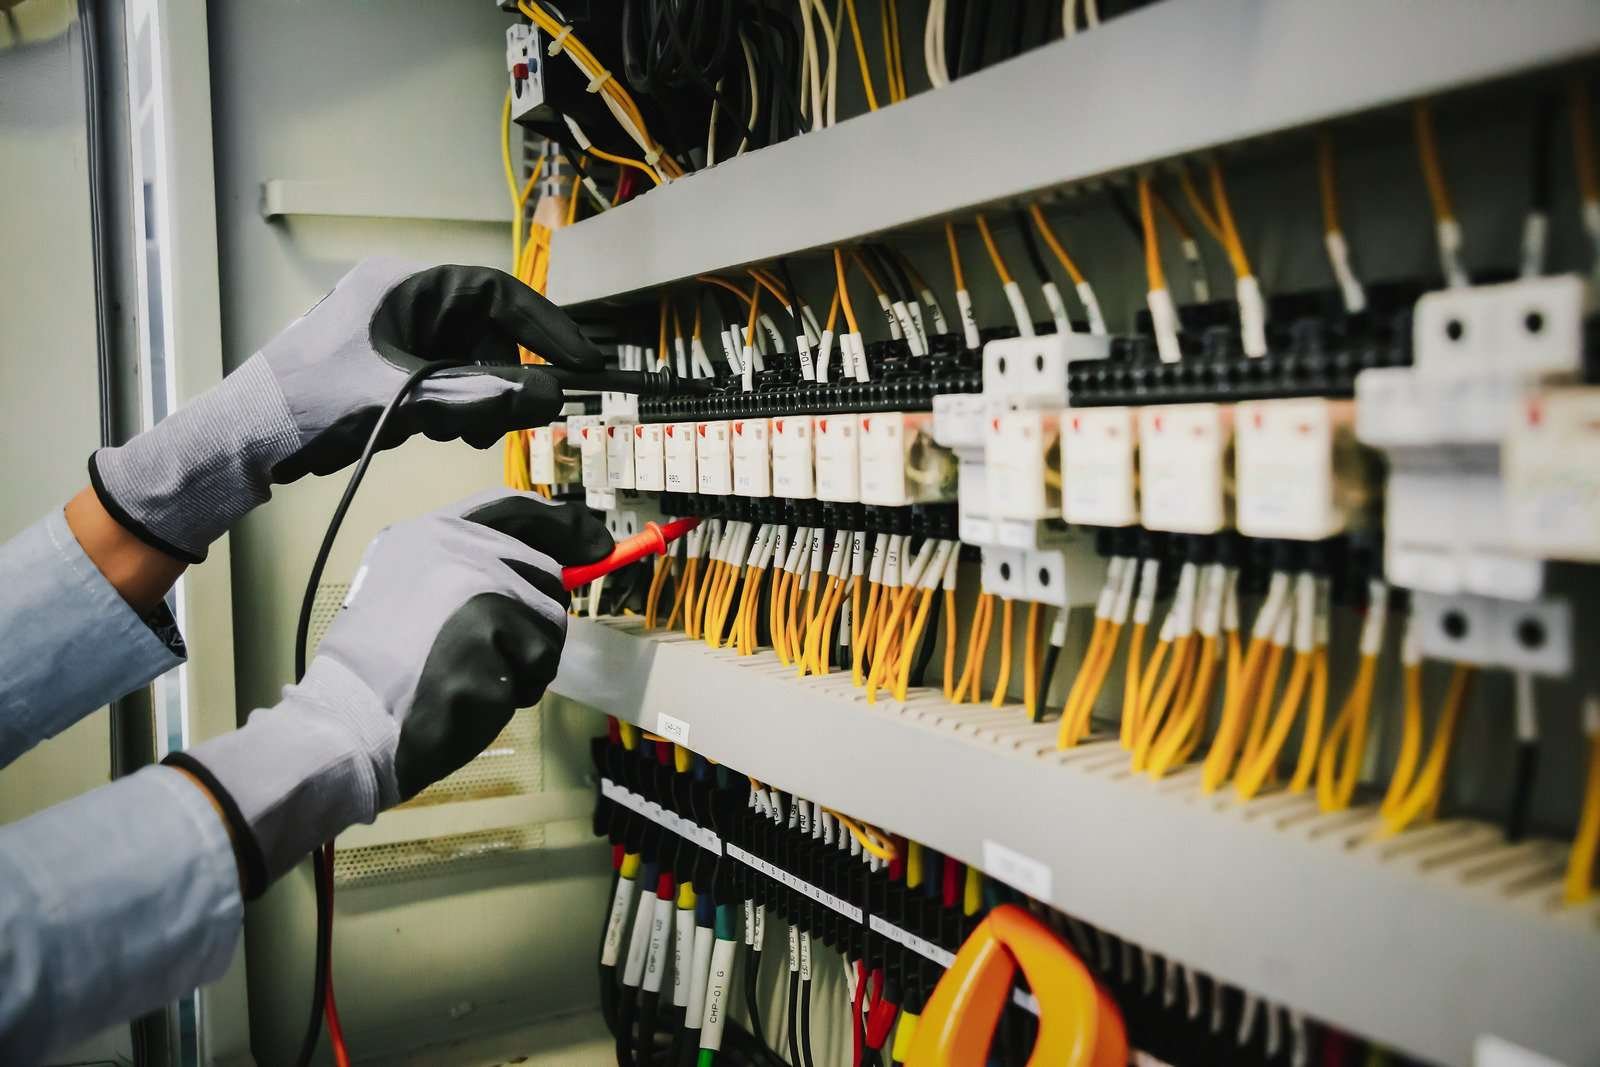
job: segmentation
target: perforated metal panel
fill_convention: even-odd
[[[545,834],[543,827],[508,827],[414,841],[339,850],[336,854],[335,881],[341,885],[370,884],[400,880],[448,867],[494,859],[511,853],[543,847]],[[498,737],[479,755],[457,771],[398,807],[411,808],[541,792],[544,786],[540,718],[535,709],[519,709]],[[340,609],[349,588],[347,583],[324,583],[314,597],[308,639],[313,656]]]

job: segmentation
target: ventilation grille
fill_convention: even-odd
[[[418,841],[381,845],[337,851],[335,857],[335,883],[340,886],[367,886],[393,883],[447,870],[455,874],[474,865],[491,863],[507,856],[540,848],[544,845],[544,827],[508,827]]]
[[[343,886],[401,881],[414,876],[500,858],[507,854],[543,847],[544,827],[509,827],[423,840],[341,850],[336,853],[335,882]],[[537,793],[543,789],[541,720],[534,709],[519,709],[499,736],[478,756],[451,775],[422,791],[400,808],[404,808]],[[349,583],[325,583],[319,587],[312,608],[308,639],[313,656],[347,596]]]

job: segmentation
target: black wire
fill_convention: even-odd
[[[967,4],[967,0],[948,0],[945,10],[945,68],[954,78],[960,75],[960,56],[963,39],[959,31],[955,33],[949,33],[951,25],[964,26]]]
[[[1539,747],[1538,740],[1518,742],[1515,754],[1515,767],[1512,790],[1504,827],[1506,840],[1511,843],[1521,841],[1526,833],[1529,812],[1539,761]]]
[[[908,304],[915,304],[919,301],[915,289],[911,284],[909,276],[890,248],[886,245],[881,244],[876,246],[870,246],[883,268],[883,272],[900,299]]]
[[[1061,653],[1061,646],[1049,642],[1036,694],[1036,707],[1041,720],[1045,717],[1046,701],[1051,682]]]
[[[790,969],[788,980],[788,1003],[787,1038],[789,1054],[789,1062],[797,1067],[803,1067],[804,1061],[800,1058],[799,1039],[799,969]]]
[[[1552,198],[1552,147],[1557,105],[1556,98],[1552,93],[1541,97],[1538,103],[1533,125],[1531,163],[1530,210],[1548,215],[1550,210]]]
[[[751,1032],[762,1046],[766,1047],[765,1032],[761,1024],[758,1003],[757,983],[763,951],[758,947],[753,947],[750,956],[749,965],[746,969],[745,981],[746,1009],[751,1025]]]
[[[345,490],[331,517],[311,569],[301,603],[295,638],[295,681],[299,682],[306,672],[307,646],[312,608],[325,566],[335,539],[393,413],[420,381],[436,372],[463,365],[455,362],[426,363],[408,376],[380,414],[347,483]],[[325,1006],[329,954],[331,945],[332,903],[328,885],[331,881],[322,847],[312,853],[314,883],[316,888],[317,933],[314,962],[313,993],[311,1013],[296,1061],[299,1067],[307,1067],[315,1052],[320,1036]]]
[[[800,1031],[800,1040],[801,1062],[807,1067],[813,1067],[815,1062],[812,1050],[811,1035],[811,1020],[812,1016],[811,999],[813,980],[809,978],[803,978],[801,984]]]

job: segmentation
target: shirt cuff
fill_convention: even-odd
[[[7,590],[0,621],[7,640],[0,644],[0,755],[0,767],[102,705],[136,689],[183,662],[186,652],[170,612],[162,605],[145,620],[133,610],[88,557],[69,528],[59,508],[0,547],[0,589]]]
[[[69,1040],[171,1001],[223,974],[238,942],[243,911],[234,852],[227,831],[204,792],[171,768],[150,767],[5,827],[0,832],[0,939],[7,949],[0,953],[0,1063],[32,1063]]]

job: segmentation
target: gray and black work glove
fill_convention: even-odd
[[[386,529],[370,545],[350,585],[350,592],[299,683],[285,688],[279,705],[254,711],[244,727],[169,756],[166,762],[195,774],[216,797],[231,828],[248,897],[340,831],[408,798],[468,762],[497,736],[517,709],[537,702],[556,673],[565,637],[569,598],[562,585],[561,567],[597,562],[614,547],[604,525],[578,504],[553,504],[531,494],[499,489]]]
[[[560,413],[563,391],[549,373],[517,363],[519,343],[560,367],[601,370],[603,357],[563,312],[513,277],[492,268],[448,265],[424,269],[393,259],[370,259],[357,266],[320,302],[215,387],[124,446],[99,450],[89,461],[91,484],[109,513],[143,541],[186,563],[203,560],[208,546],[244,514],[270,497],[270,485],[335,471],[356,461],[381,412],[413,370],[431,362],[472,362],[474,366],[444,369],[418,383],[388,422],[380,448],[394,447],[415,433],[487,447],[508,431],[546,424]]]

